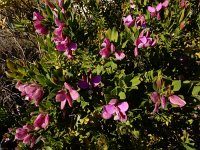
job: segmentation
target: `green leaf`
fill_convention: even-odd
[[[109,40],[116,42],[118,41],[118,33],[115,27],[112,29],[111,35],[111,39]]]
[[[52,150],[52,148],[48,146],[43,148],[45,148],[45,150]]]
[[[126,94],[125,93],[121,91],[118,95],[120,98],[121,99],[126,99]]]
[[[181,87],[181,80],[174,80],[172,81],[173,91],[179,91]]]
[[[112,30],[110,29],[108,29],[106,33],[106,37],[109,39],[111,39],[112,34]]]
[[[180,15],[179,23],[181,23],[184,18],[185,13],[185,9],[184,8],[181,12],[181,17]]]
[[[128,40],[127,40],[122,44],[122,48],[125,48],[128,42]]]
[[[194,86],[193,90],[192,91],[192,95],[195,95],[193,96],[198,95],[199,95],[200,91],[200,86]]]
[[[132,86],[136,86],[140,84],[141,83],[140,78],[140,76],[138,76],[134,77],[130,82],[132,83]]]

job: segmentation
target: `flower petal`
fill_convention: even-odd
[[[34,122],[34,126],[36,129],[37,130],[41,128],[44,121],[45,117],[43,114],[39,114],[35,120]]]
[[[108,48],[104,48],[102,49],[101,49],[99,53],[102,57],[103,58],[108,58],[110,54],[110,52]]]
[[[71,90],[70,93],[70,95],[73,100],[76,100],[80,97],[79,93],[75,90]]]
[[[57,50],[62,52],[66,50],[66,45],[64,44],[58,43],[60,44],[56,45],[56,48]]]
[[[119,112],[119,116],[118,114],[119,118],[119,121],[124,122],[126,122],[127,118],[127,116],[125,112]]]
[[[137,57],[138,55],[138,47],[135,47],[134,52],[134,56]]]
[[[164,110],[166,106],[166,100],[164,96],[162,96],[161,99],[161,105]]]
[[[152,13],[156,12],[156,9],[154,7],[148,6],[148,11]]]
[[[156,6],[156,10],[157,12],[161,10],[162,8],[162,3],[160,3]]]
[[[115,113],[117,108],[113,105],[108,105],[110,104],[106,105],[105,104],[104,108],[106,111],[107,112],[112,115],[113,114]]]
[[[46,129],[49,123],[49,114],[46,114],[45,119],[44,117],[44,121],[41,127],[45,129]]]
[[[155,103],[153,113],[157,113],[159,108],[159,104],[157,103]]]
[[[31,141],[32,135],[28,135],[27,133],[27,136],[23,139],[23,143],[26,144],[27,144]]]
[[[80,80],[79,82],[78,80],[78,85],[81,89],[85,89],[89,88],[89,84],[85,81]]]
[[[102,115],[101,115],[103,119],[109,119],[113,116],[112,115],[108,113],[108,112],[104,110],[102,113]]]
[[[60,102],[65,100],[66,99],[66,95],[65,91],[59,91],[56,96],[56,102]]]
[[[94,87],[96,87],[100,84],[101,80],[101,76],[99,75],[96,76],[91,79],[91,81]]]
[[[117,103],[117,99],[111,99],[111,101],[107,104],[114,105]]]
[[[175,95],[171,95],[170,97],[169,95],[169,99],[171,103],[179,106],[179,107],[183,107],[186,103],[184,100],[179,97]]]
[[[69,47],[70,50],[76,50],[77,48],[77,43],[70,42]]]
[[[153,103],[157,103],[160,97],[160,96],[157,92],[153,92],[152,94],[151,92],[150,99],[151,99]]]
[[[116,49],[115,56],[117,60],[121,60],[125,58],[125,54],[121,51],[117,50]]]
[[[126,102],[121,102],[123,103],[118,104],[118,106],[117,106],[120,110],[122,112],[126,112],[128,110],[129,106],[130,105]]]
[[[66,104],[67,100],[66,99],[62,101],[61,102],[61,107],[60,105],[61,110],[63,110]]]

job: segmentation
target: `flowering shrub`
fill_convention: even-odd
[[[24,127],[12,130],[11,134],[15,135],[15,140],[19,142],[19,147],[23,148],[48,149],[74,149],[78,148],[89,149],[138,149],[161,148],[167,149],[180,148],[199,148],[199,134],[193,132],[199,126],[199,95],[200,89],[198,59],[198,53],[200,49],[198,41],[199,26],[197,25],[199,20],[195,1],[188,2],[183,6],[182,1],[169,1],[156,1],[152,2],[147,0],[141,1],[121,1],[117,0],[109,1],[82,1],[62,0],[54,1],[46,0],[41,6],[37,12],[33,12],[34,27],[38,35],[42,57],[37,61],[30,64],[20,61],[7,60],[7,75],[17,81],[16,87],[26,99],[30,101],[30,106],[27,112],[27,117],[21,119],[20,123]]]

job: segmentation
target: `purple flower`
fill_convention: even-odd
[[[144,29],[140,34],[138,38],[137,38],[135,42],[136,48],[135,46],[134,53],[135,57],[139,56],[138,55],[138,48],[146,48],[152,46],[154,46],[155,45],[157,41],[152,39],[150,36],[149,31],[146,32],[146,35],[144,35]]]
[[[103,109],[102,116],[105,119],[110,119],[114,114],[114,120],[118,120],[122,122],[126,122],[127,118],[126,111],[128,110],[129,106],[127,102],[125,102],[117,103],[117,99],[113,99],[107,104],[109,105],[105,105]]]
[[[29,132],[33,131],[34,127],[31,125],[25,125],[21,128],[16,129],[15,139],[23,141],[24,144],[30,145],[30,149],[31,148],[34,146],[35,142],[35,137],[31,134]]]
[[[38,115],[34,122],[34,126],[36,130],[38,130],[42,128],[46,129],[49,123],[49,115],[47,114],[45,115],[41,113],[41,114]]]
[[[54,31],[54,35],[55,35],[54,41],[56,45],[56,49],[59,51],[64,52],[64,56],[65,54],[68,58],[68,59],[72,58],[72,51],[77,49],[77,44],[72,42],[71,42],[70,38],[64,36],[63,33],[63,29],[65,25],[64,22],[61,21],[56,18],[55,21],[55,23],[57,27]]]
[[[38,12],[33,12],[34,27],[35,27],[37,33],[39,34],[43,34],[44,35],[48,33],[48,29],[42,24],[42,22],[44,19],[44,17]]]
[[[35,83],[29,84],[22,84],[19,80],[16,85],[16,88],[21,92],[21,96],[25,96],[25,99],[30,101],[34,100],[35,101],[35,105],[38,106],[39,102],[41,101],[44,94],[43,90],[42,89],[39,85]]]
[[[77,100],[79,97],[79,93],[75,90],[68,84],[66,82],[64,83],[65,89],[63,90],[58,91],[57,95],[56,96],[56,102],[61,102],[61,110],[64,109],[66,102],[68,102],[69,106],[72,107],[72,102],[73,100]]]
[[[78,84],[81,89],[91,89],[96,87],[100,84],[101,80],[101,76],[99,75],[92,77],[92,75],[90,71],[87,76],[85,75],[82,76],[82,80],[79,81]]]
[[[134,25],[135,21],[132,17],[133,16],[129,15],[128,16],[123,18],[124,25],[125,25],[130,28],[131,27]]]
[[[115,56],[117,60],[121,60],[125,58],[125,54],[121,51],[120,50],[116,50],[116,49],[113,43],[112,44],[108,38],[105,38],[102,44],[102,45],[104,48],[100,50],[99,54],[103,57],[101,58],[108,58],[112,52],[113,53],[114,53]]]

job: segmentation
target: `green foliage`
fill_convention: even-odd
[[[78,1],[65,0],[62,8],[52,1],[52,8],[45,4],[41,4],[40,10],[44,17],[43,24],[48,30],[48,34],[38,37],[42,57],[33,63],[29,63],[17,60],[7,60],[7,75],[15,80],[19,80],[26,84],[35,83],[41,86],[44,91],[43,100],[39,103],[39,107],[35,107],[32,101],[27,111],[27,117],[22,119],[21,124],[33,124],[36,117],[39,113],[45,113],[50,115],[50,122],[47,129],[34,130],[34,134],[37,138],[34,148],[39,149],[43,148],[48,150],[57,149],[125,149],[130,147],[134,149],[190,149],[199,147],[198,138],[199,135],[195,132],[200,124],[198,115],[200,102],[199,101],[200,84],[199,79],[200,72],[198,64],[199,59],[197,53],[200,49],[199,45],[195,43],[199,37],[200,29],[196,26],[199,13],[193,13],[200,8],[195,7],[195,1],[190,1],[187,8],[181,8],[178,1],[170,1],[169,6],[160,12],[161,17],[160,21],[150,15],[146,7],[156,5],[161,1],[152,2],[148,0],[142,1],[138,0],[134,2],[135,6],[134,11],[130,6],[129,1],[114,0],[113,2],[88,0]],[[140,14],[144,15],[146,22],[146,26],[145,31],[151,31],[149,38],[156,39],[156,45],[145,48],[139,48],[139,57],[134,57],[134,49],[136,46],[136,41],[144,27],[134,26],[129,28],[122,23],[123,18],[130,14],[135,18]],[[102,113],[104,106],[108,104],[111,99],[118,99],[119,103],[126,102],[130,105],[127,112],[128,120],[125,122],[121,122],[113,119],[113,118],[106,120],[102,118]],[[77,43],[78,48],[72,51],[73,58],[69,59],[62,52],[57,50],[55,37],[55,28],[58,28],[55,24],[56,17],[64,23],[63,36],[69,37],[72,42]],[[63,110],[60,109],[60,103],[55,100],[59,91],[64,89],[65,82],[71,85],[75,91],[76,89],[80,96],[76,101],[74,99],[72,108],[67,103]],[[120,50],[124,52],[126,56],[121,61],[115,58],[116,52],[111,50],[109,58],[102,58],[99,52],[104,46],[100,47],[106,37],[115,46],[115,50]],[[162,110],[161,105],[161,99],[158,100],[159,109],[157,113],[153,113],[155,102],[151,101],[150,94],[155,91],[166,98],[166,106]],[[167,98],[173,95],[177,95],[186,102],[187,105],[178,107]],[[88,77],[86,81],[90,84],[88,89],[82,89],[78,83],[85,75]],[[101,83],[97,86],[93,85],[90,80],[97,75],[101,75]],[[180,28],[181,22],[185,23],[184,28]],[[23,147],[28,148],[23,143],[18,146]],[[116,103],[116,109],[119,109]]]

